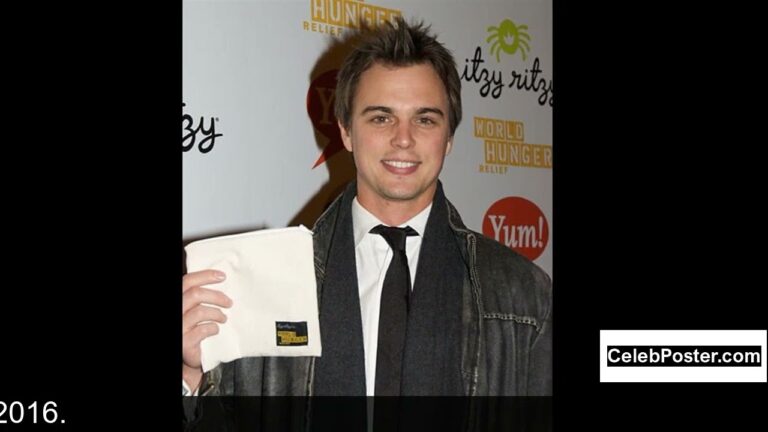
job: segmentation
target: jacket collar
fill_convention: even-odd
[[[315,255],[315,266],[320,283],[324,280],[325,268],[332,239],[342,209],[351,209],[352,201],[356,195],[357,189],[357,183],[354,179],[346,187],[343,193],[334,200],[317,220],[313,228]],[[435,195],[436,199],[444,199],[447,207],[448,223],[452,231],[459,239],[460,249],[465,262],[469,265],[471,261],[469,258],[466,246],[468,238],[473,238],[476,234],[465,226],[457,210],[444,195],[442,183],[439,179]]]
[[[324,237],[330,232],[332,233],[338,217],[339,209],[351,204],[357,190],[356,184],[356,180],[352,180],[346,187],[343,193],[334,200],[317,220],[314,226],[313,230],[316,236]],[[464,224],[457,210],[447,198],[444,198],[448,208],[448,214],[449,224],[452,230],[458,235],[465,236],[472,233]],[[435,197],[444,197],[442,182],[438,179]]]

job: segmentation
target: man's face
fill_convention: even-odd
[[[437,178],[442,168],[445,156],[450,152],[451,144],[447,95],[441,80],[430,64],[423,64],[404,67],[391,67],[375,64],[361,75],[353,101],[353,110],[349,130],[340,125],[342,138],[346,148],[353,153],[357,170],[358,190],[358,199],[368,210],[383,209],[395,203],[408,203],[418,210],[424,208],[431,202],[435,192]]]

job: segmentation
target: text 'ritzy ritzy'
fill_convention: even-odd
[[[216,124],[219,120],[218,117],[210,117],[207,119],[203,116],[199,116],[199,121],[195,124],[195,119],[189,114],[184,112],[182,116],[183,135],[182,138],[182,151],[187,152],[193,149],[196,144],[199,151],[204,154],[210,152],[214,147],[216,138],[223,136],[221,133],[216,133]],[[186,103],[182,103],[182,108],[186,107]]]

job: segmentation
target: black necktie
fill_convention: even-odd
[[[401,228],[378,225],[369,232],[379,234],[387,241],[393,252],[392,260],[386,273],[381,296],[379,322],[375,387],[375,396],[396,396],[400,394],[402,359],[404,349],[408,311],[408,304],[411,287],[411,280],[405,248],[406,244],[406,237],[418,235],[411,227]]]

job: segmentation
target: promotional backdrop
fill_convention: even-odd
[[[409,20],[423,19],[454,54],[462,81],[463,116],[441,176],[448,198],[455,204],[468,227],[495,239],[529,257],[551,275],[552,269],[552,111],[553,107],[552,50],[552,2],[516,0],[499,1],[287,0],[188,0],[183,3],[183,107],[182,130],[183,172],[183,229],[184,241],[257,229],[303,224],[309,227],[355,173],[350,154],[342,146],[332,109],[335,74],[347,50],[334,42],[363,21],[376,24],[400,15]]]

